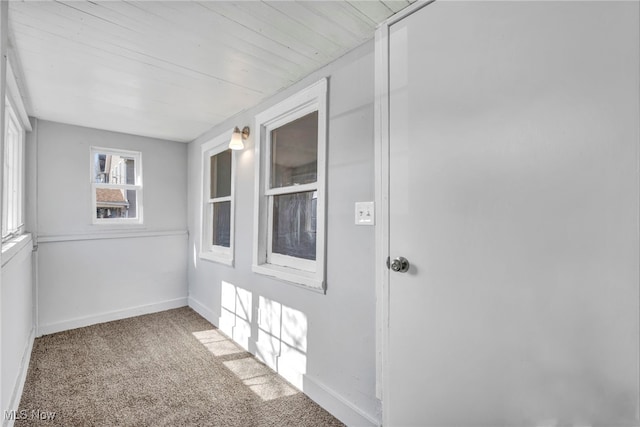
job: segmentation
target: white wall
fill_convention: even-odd
[[[260,105],[217,126],[189,145],[189,304],[251,352],[257,355],[341,419],[351,425],[377,424],[379,420],[379,402],[375,396],[375,336],[374,227],[354,226],[354,202],[374,200],[373,132],[374,70],[373,42],[369,42]],[[251,136],[239,154],[236,187],[236,251],[235,268],[201,260],[197,256],[200,240],[201,144],[235,126],[253,125],[254,115],[325,76],[329,77],[329,112],[327,194],[327,291],[324,295],[256,274],[251,272],[254,201],[254,142]],[[258,307],[262,316],[261,328],[258,327]]]
[[[2,244],[0,276],[0,412],[2,416],[0,423],[4,426],[12,425],[12,421],[4,419],[5,410],[16,410],[20,399],[34,338],[33,303],[33,283],[32,279],[33,263],[31,235],[27,234]],[[0,11],[0,66],[0,129],[4,130],[4,102],[7,85],[6,63],[7,59],[7,27],[8,9],[7,4],[2,4]],[[26,145],[26,157],[30,156],[32,146]],[[1,131],[0,139],[4,139],[4,131]],[[0,172],[0,188],[2,188],[2,177]],[[1,149],[5,144],[0,144]]]
[[[186,259],[186,160],[187,146],[180,143],[98,130],[45,121],[36,120],[33,134],[37,144],[37,166],[29,168],[29,173],[37,174],[37,203],[38,281],[37,295],[38,313],[38,334],[44,334],[91,324],[185,305],[187,296]],[[142,155],[143,173],[144,223],[142,227],[112,227],[92,224],[89,171],[91,146],[140,151]]]
[[[16,409],[19,402],[21,392],[29,361],[30,353],[34,337],[33,311],[32,272],[32,240],[30,235],[25,235],[17,246],[8,250],[5,245],[1,273],[2,278],[1,299],[2,303],[1,310],[2,373],[1,402],[0,410],[4,415],[4,410]]]
[[[36,120],[38,156],[37,160],[38,188],[37,204],[38,216],[38,233],[40,237],[92,234],[105,231],[108,227],[91,224],[90,174],[90,146],[138,151],[142,152],[144,192],[144,229],[150,231],[186,230],[186,144],[69,125],[41,120]]]

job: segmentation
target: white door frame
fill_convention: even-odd
[[[385,405],[385,392],[384,381],[387,371],[385,356],[388,352],[389,315],[389,270],[386,266],[386,260],[389,255],[389,163],[390,159],[389,118],[389,34],[391,26],[436,0],[419,0],[391,17],[378,26],[375,35],[375,100],[374,104],[375,176],[375,215],[378,219],[375,234],[375,253],[376,323],[376,397],[382,400],[382,411],[383,425],[387,424]]]

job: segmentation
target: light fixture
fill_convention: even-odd
[[[229,144],[229,148],[233,150],[243,150],[244,146],[243,140],[247,139],[250,133],[250,130],[248,126],[246,126],[241,130],[236,126],[234,130]]]

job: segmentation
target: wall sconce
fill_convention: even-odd
[[[248,126],[246,126],[241,130],[236,126],[234,130],[229,144],[229,148],[233,150],[243,150],[244,146],[243,140],[246,140],[250,134],[250,130]]]

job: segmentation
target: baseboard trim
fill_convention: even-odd
[[[37,244],[46,243],[54,243],[80,241],[94,240],[113,239],[147,238],[173,236],[188,236],[187,230],[148,230],[138,226],[133,225],[131,229],[124,231],[121,229],[111,230],[107,230],[99,232],[92,232],[72,234],[50,235],[37,235]]]
[[[19,410],[19,406],[27,376],[31,356],[36,333],[36,327],[32,328],[27,341],[21,361],[21,364],[19,368],[19,372],[14,385],[10,402],[8,408],[2,408],[3,420],[3,427],[13,427],[15,419],[7,419],[4,417],[5,411],[15,411],[16,414]]]
[[[37,337],[54,333],[107,322],[147,314],[183,307],[188,305],[187,297],[183,297],[170,300],[118,310],[102,313],[98,315],[76,318],[60,322],[39,325],[37,332]]]
[[[207,307],[202,303],[189,295],[188,300],[188,306],[191,308],[204,318],[218,328],[218,319],[216,319],[214,314],[212,310]]]
[[[364,412],[346,399],[317,380],[305,375],[303,377],[303,392],[322,407],[348,426],[353,427],[358,427],[362,426],[371,427],[378,427],[382,423],[374,417]]]

